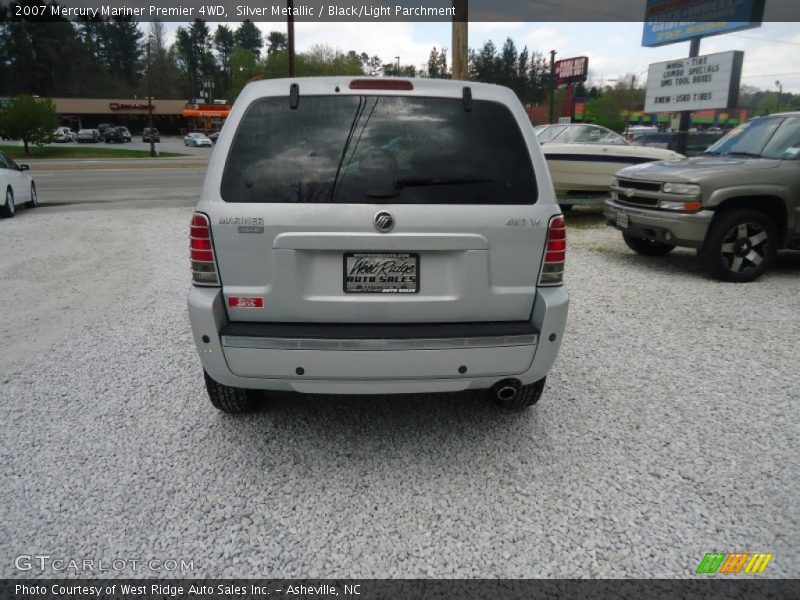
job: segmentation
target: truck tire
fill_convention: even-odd
[[[628,247],[639,254],[649,256],[657,256],[667,254],[673,250],[676,246],[636,237],[626,233],[622,233],[623,239]]]
[[[492,392],[492,396],[495,402],[504,409],[519,410],[528,408],[536,404],[541,397],[546,381],[545,377],[534,383],[520,386],[515,396],[511,398],[502,398]]]
[[[722,213],[712,223],[699,254],[701,265],[707,273],[718,280],[743,283],[753,281],[764,273],[773,263],[779,244],[777,227],[769,217],[759,211],[746,209],[738,209]]]
[[[259,391],[233,387],[220,384],[210,377],[208,373],[204,369],[204,377],[207,390],[212,405],[220,411],[231,414],[238,414],[252,412],[257,408],[261,394]]]

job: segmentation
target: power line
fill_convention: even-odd
[[[781,73],[767,74],[749,75],[743,76],[740,78],[751,78],[768,77],[785,76],[789,76],[800,75],[800,72],[791,72],[787,73]]]
[[[759,41],[763,42],[778,43],[784,44],[795,45],[800,46],[800,42],[794,42],[790,41],[769,39],[751,36],[736,34],[731,34],[731,37],[735,37]]]

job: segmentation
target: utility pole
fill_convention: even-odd
[[[681,111],[680,116],[679,132],[677,137],[676,152],[681,154],[685,154],[688,140],[688,132],[690,127],[691,117],[691,111]],[[689,58],[694,58],[700,55],[699,53],[701,37],[695,37],[691,39],[690,46]]]
[[[780,112],[781,101],[782,89],[782,84],[779,80],[775,80],[775,84],[778,89],[777,103],[776,108],[776,113]]]
[[[400,68],[401,70],[400,63],[400,57],[398,56],[396,56],[397,66],[397,76],[400,77],[401,75]]]
[[[555,59],[556,51],[551,49],[550,54],[550,91],[549,114],[549,122],[554,124],[555,116],[554,108],[556,82],[555,71]]]
[[[151,51],[151,47],[153,40],[152,34],[148,34],[147,53],[147,89],[148,111],[148,126],[150,129],[149,141],[150,147],[150,157],[156,157],[157,155],[155,149],[154,135],[153,130],[153,119],[152,72]]]
[[[452,32],[452,63],[453,67],[452,76],[453,80],[468,80],[468,0],[453,0],[452,5],[454,9]]]
[[[294,27],[293,0],[287,0],[288,17],[287,20],[287,34],[288,56],[289,77],[296,77],[295,64],[295,50]]]

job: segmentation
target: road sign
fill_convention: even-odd
[[[738,94],[744,53],[740,51],[730,51],[715,54],[686,58],[651,64],[649,68],[645,105],[645,113],[690,111],[734,107],[738,104]]]
[[[764,11],[765,0],[647,0],[645,13],[642,46],[653,47],[683,41],[698,37],[706,37],[760,26]]]

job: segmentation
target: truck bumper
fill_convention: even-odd
[[[225,385],[243,388],[326,394],[382,394],[444,392],[489,388],[501,379],[513,377],[527,385],[546,376],[555,361],[566,324],[569,300],[566,287],[538,288],[528,331],[523,335],[474,337],[470,335],[457,337],[437,338],[426,335],[411,339],[353,339],[259,336],[257,326],[253,328],[253,335],[229,335],[238,328],[228,322],[220,288],[193,287],[189,293],[188,306],[193,337],[203,367],[213,379]]]
[[[656,210],[625,205],[610,199],[605,201],[604,214],[606,224],[632,236],[673,245],[697,248],[701,246],[704,240],[710,223],[714,215],[713,211],[705,210],[694,213],[674,213],[662,210]]]

